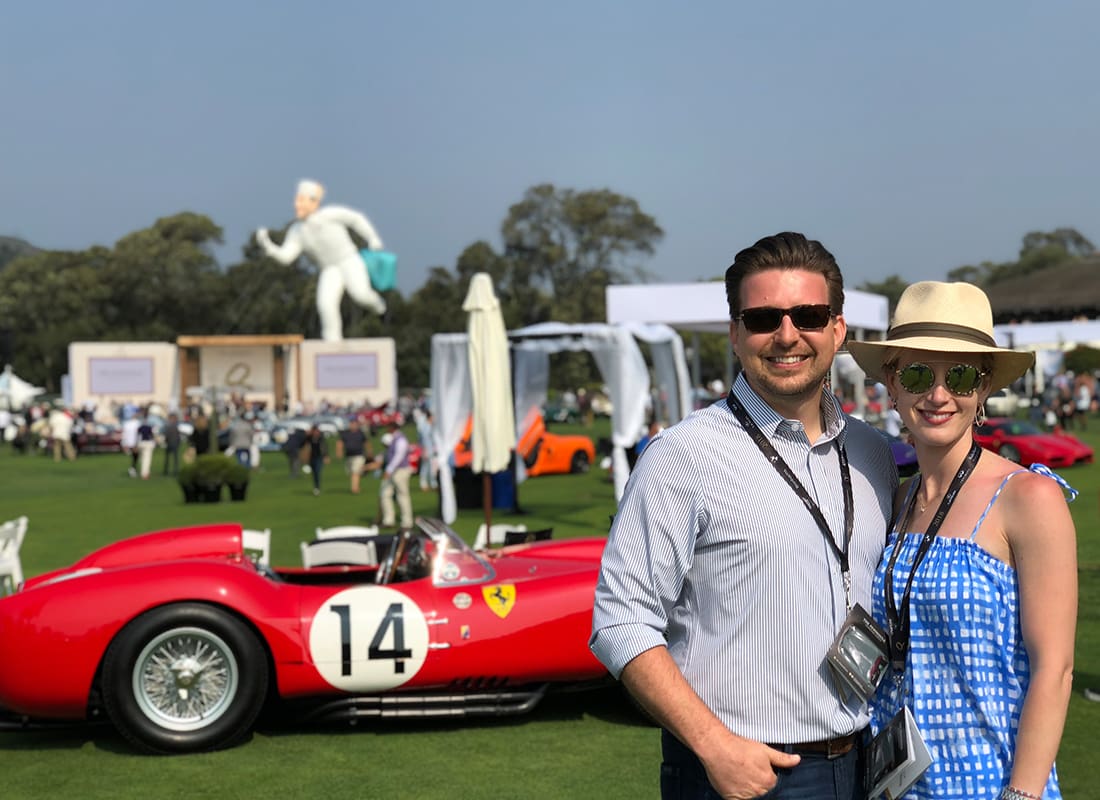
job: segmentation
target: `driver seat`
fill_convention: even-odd
[[[527,527],[523,524],[492,524],[487,528],[485,523],[481,523],[476,534],[473,549],[482,550],[489,546],[506,544],[508,534],[527,533]]]
[[[344,565],[345,566],[377,566],[379,562],[374,541],[354,541],[333,539],[301,543],[301,552],[304,567]]]
[[[25,515],[0,524],[0,596],[13,593],[18,590],[24,579],[19,552],[28,528],[28,519]]]

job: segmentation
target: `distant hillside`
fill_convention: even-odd
[[[39,248],[36,247],[23,240],[12,237],[0,236],[0,270],[10,261],[22,255],[39,252]]]

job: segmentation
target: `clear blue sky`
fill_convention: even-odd
[[[499,224],[528,187],[543,182],[576,189],[607,188],[636,198],[667,232],[648,268],[664,282],[718,277],[740,248],[781,229],[803,230],[835,252],[850,286],[896,274],[908,280],[939,278],[961,264],[1014,259],[1024,233],[1070,225],[1100,245],[1100,4],[1093,2],[708,2],[391,2],[104,2],[9,3],[0,17],[4,43],[0,51],[0,231],[46,248],[81,249],[116,239],[184,209],[207,214],[226,231],[221,263],[232,263],[255,226],[277,227],[289,220],[295,183],[310,176],[328,185],[328,200],[364,210],[400,261],[399,288],[407,295],[421,285],[430,266],[452,266],[464,247],[481,238],[500,248]]]

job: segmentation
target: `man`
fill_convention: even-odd
[[[179,464],[179,451],[181,443],[181,434],[179,426],[179,419],[177,413],[170,413],[163,429],[165,456],[163,471],[164,475],[172,474],[173,476],[178,474]]]
[[[294,428],[288,432],[286,441],[282,447],[287,456],[288,460],[289,474],[291,478],[297,478],[301,467],[301,451],[307,440],[307,431],[300,428]]]
[[[401,528],[411,528],[413,521],[410,488],[411,471],[409,442],[396,421],[391,421],[388,426],[391,437],[383,458],[383,470],[380,500],[382,515],[382,526],[393,526],[395,522],[395,512],[394,503],[395,497],[401,513]]]
[[[327,341],[339,341],[343,338],[340,304],[345,289],[358,304],[381,315],[386,311],[386,302],[371,286],[365,264],[348,230],[352,229],[364,239],[372,251],[384,248],[382,241],[367,218],[359,212],[349,208],[333,205],[319,208],[325,190],[317,181],[303,180],[299,184],[294,204],[297,221],[291,225],[282,246],[274,246],[265,227],[257,230],[255,238],[267,255],[284,264],[290,264],[304,252],[320,269],[316,297],[323,339]]]
[[[244,466],[250,467],[252,463],[252,448],[254,433],[252,421],[244,413],[233,418],[228,431],[228,448],[233,454],[237,461]]]
[[[414,411],[418,440],[421,450],[419,469],[419,486],[421,491],[433,491],[438,489],[437,466],[434,453],[434,445],[432,432],[433,426],[433,413],[428,409],[417,408]]]
[[[345,468],[350,478],[350,490],[352,494],[359,494],[361,477],[366,461],[366,450],[368,443],[368,439],[357,418],[353,418],[349,423],[347,429],[340,432],[338,445],[340,453],[345,459]]]
[[[752,798],[774,790],[768,797],[862,798],[861,738],[869,719],[865,704],[833,683],[824,659],[846,618],[849,603],[869,609],[871,581],[883,547],[897,476],[886,440],[864,423],[844,416],[827,385],[833,357],[846,338],[842,276],[831,253],[798,233],[779,233],[740,252],[726,274],[730,340],[743,368],[728,396],[653,436],[629,481],[612,527],[596,592],[591,648],[663,728],[662,796],[682,798]],[[850,590],[841,571],[847,555]]]
[[[135,406],[134,412],[124,416],[121,425],[120,445],[122,450],[130,459],[130,465],[127,470],[130,477],[137,477],[137,470],[139,455],[139,429],[142,421]]]
[[[53,457],[55,461],[61,461],[62,457],[71,461],[76,459],[76,452],[71,440],[74,423],[74,419],[67,409],[57,406],[51,410],[48,417],[49,431],[51,437]],[[4,430],[0,427],[0,433]]]

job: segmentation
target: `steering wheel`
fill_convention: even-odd
[[[390,551],[376,573],[376,584],[383,585],[391,583],[397,571],[397,567],[400,563],[403,555],[412,537],[412,529],[407,529],[400,532],[395,539]]]

